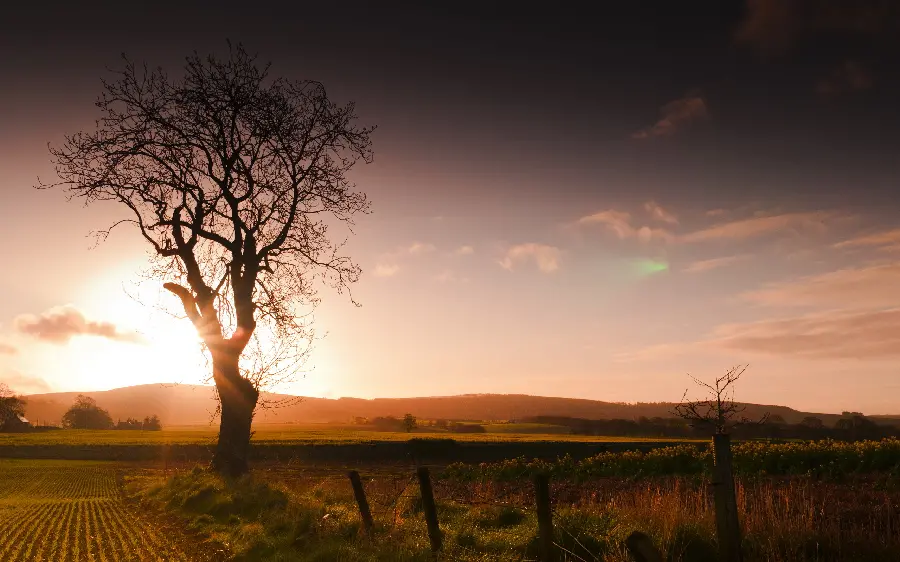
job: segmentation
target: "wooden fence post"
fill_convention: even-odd
[[[372,534],[373,521],[369,506],[359,474],[357,471],[354,470],[349,472],[349,477],[360,514],[364,529],[367,534]]]
[[[716,434],[713,438],[714,468],[713,473],[713,486],[715,507],[717,536],[720,558],[723,562],[742,562],[741,543],[741,535],[738,517],[730,442],[730,436],[726,434]]]
[[[536,507],[536,511],[538,522],[538,537],[540,552],[540,562],[552,562],[554,553],[554,535],[552,519],[552,512],[549,487],[549,479],[546,473],[537,473],[534,478],[534,486]]]
[[[626,538],[625,543],[626,547],[636,562],[663,562],[663,558],[649,537],[643,533],[636,531]]]
[[[437,515],[436,505],[434,500],[433,491],[428,468],[424,466],[420,466],[417,471],[420,488],[422,504],[428,530],[432,551],[436,552],[441,550],[442,546],[442,540]]]
[[[169,444],[164,444],[163,447],[162,453],[164,464],[164,476],[167,480],[168,477],[169,461],[170,455],[171,457],[171,452]]]

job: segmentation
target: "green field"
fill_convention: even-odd
[[[144,520],[125,503],[116,482],[117,467],[109,463],[66,461],[40,461],[0,460],[0,561],[39,561],[56,562],[90,560],[105,562],[128,561],[184,561],[197,559],[184,554],[178,539],[179,534],[164,530],[157,521]]]
[[[306,425],[273,425],[254,427],[253,441],[268,444],[291,445],[344,444],[360,443],[400,442],[415,438],[441,438],[464,442],[581,442],[594,443],[617,442],[667,442],[684,441],[677,439],[590,436],[562,434],[558,427],[539,424],[489,424],[487,433],[457,433],[434,431],[394,432],[360,429],[356,426],[329,424],[310,424]],[[62,430],[28,433],[0,433],[0,447],[7,445],[125,445],[198,444],[202,445],[215,443],[218,429],[210,426],[170,427],[161,431],[117,430]]]

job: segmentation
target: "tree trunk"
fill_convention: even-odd
[[[252,420],[259,393],[248,380],[241,376],[238,365],[240,354],[233,352],[213,353],[213,364],[214,378],[220,399],[221,415],[219,437],[212,463],[213,468],[223,476],[237,477],[250,471],[248,463]]]

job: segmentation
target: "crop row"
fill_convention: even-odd
[[[566,478],[627,477],[708,474],[712,465],[712,453],[709,448],[692,445],[679,445],[646,451],[606,452],[581,460],[576,460],[567,455],[554,461],[530,460],[524,457],[493,463],[470,464],[456,463],[449,465],[444,472],[443,477],[458,480],[490,479],[495,480],[514,480],[540,472]],[[838,477],[853,474],[880,473],[886,472],[900,474],[900,440],[892,438],[879,441],[842,442],[830,441],[776,443],[756,442],[742,442],[732,446],[735,473],[746,475],[812,475]]]
[[[33,561],[68,561],[95,560],[100,562],[133,561],[182,560],[187,558],[172,547],[168,538],[129,510],[118,495],[114,471],[108,468],[87,466],[53,467],[4,466],[0,463],[0,560]]]

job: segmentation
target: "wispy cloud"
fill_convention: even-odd
[[[382,278],[393,277],[402,269],[400,264],[412,259],[417,258],[432,253],[436,250],[436,246],[430,243],[415,241],[409,245],[399,247],[392,251],[380,254],[373,273],[374,276]]]
[[[514,246],[508,249],[505,256],[498,262],[503,268],[512,271],[516,265],[525,262],[532,262],[537,266],[539,270],[545,273],[551,273],[558,270],[561,253],[560,249],[556,247],[543,244],[533,243],[527,243]]]
[[[851,239],[834,244],[834,247],[841,249],[846,248],[871,247],[879,247],[883,250],[900,250],[900,228],[872,234],[859,236]]]
[[[634,139],[642,140],[657,137],[673,135],[679,130],[698,120],[706,119],[709,115],[706,103],[702,97],[694,95],[690,95],[665,104],[660,111],[662,117],[653,125],[636,132],[630,136]]]
[[[391,277],[395,275],[399,272],[399,266],[395,264],[377,264],[373,272],[376,277]]]
[[[31,377],[14,370],[9,370],[0,374],[0,382],[7,384],[14,391],[25,394],[44,393],[49,392],[52,390],[49,384],[43,379],[39,377]]]
[[[455,249],[453,253],[460,256],[466,255],[470,255],[474,253],[474,248],[469,245],[464,245]]]
[[[662,207],[654,201],[651,200],[645,203],[644,208],[650,216],[656,220],[668,223],[676,226],[679,222],[676,216]]]
[[[724,267],[746,260],[751,256],[748,254],[742,254],[740,255],[728,256],[703,260],[694,261],[685,267],[682,271],[689,273],[696,273],[703,272]]]
[[[823,211],[813,211],[761,216],[727,222],[693,232],[680,237],[680,241],[687,243],[703,242],[722,239],[739,240],[757,237],[777,232],[783,232],[789,229],[798,230],[810,230],[817,229],[821,231],[825,230],[825,221],[836,216],[836,213]]]
[[[140,343],[144,341],[142,335],[132,332],[123,332],[115,325],[109,322],[88,320],[79,310],[70,305],[50,309],[42,314],[34,315],[28,314],[17,317],[14,321],[14,327],[19,332],[39,340],[60,345],[68,343],[71,338],[78,336],[94,336],[127,343]]]
[[[635,226],[636,222],[630,213],[613,209],[608,209],[581,217],[575,221],[574,226],[602,225],[621,239],[636,239],[646,242],[657,240],[669,243],[698,243],[716,240],[744,240],[778,233],[825,232],[828,220],[842,218],[839,213],[827,211],[816,211],[761,215],[723,222],[685,234],[676,234],[672,230],[647,226]],[[644,204],[645,210],[655,219],[674,225],[678,223],[678,218],[652,202]],[[720,216],[726,212],[715,212],[715,216]]]
[[[646,226],[636,227],[632,225],[632,218],[629,213],[610,209],[581,217],[576,221],[576,225],[603,225],[621,239],[635,238],[645,242],[653,240],[671,241],[675,238],[672,233],[665,229]]]
[[[821,95],[826,96],[833,96],[848,93],[867,90],[871,88],[874,84],[874,80],[870,72],[858,62],[850,59],[843,61],[833,69],[829,75],[818,82],[816,86],[816,92]]]
[[[770,284],[762,289],[745,293],[741,296],[746,300],[769,306],[795,306],[841,308],[868,307],[890,307],[900,305],[900,262],[888,264],[857,268],[847,268],[819,275],[805,277],[790,281]]]
[[[429,243],[414,242],[413,244],[408,247],[406,251],[411,255],[420,255],[433,252],[436,249],[434,245]]]
[[[11,344],[7,343],[3,341],[0,341],[0,355],[14,355],[18,353],[18,349]]]
[[[626,362],[650,360],[667,360],[673,357],[693,355],[699,353],[726,353],[731,357],[735,351],[754,354],[813,360],[842,359],[877,360],[900,357],[900,308],[876,310],[827,311],[787,318],[768,319],[749,323],[735,323],[719,325],[705,338],[692,342],[656,344],[634,352],[615,355],[616,362]]]
[[[886,310],[852,311],[841,311],[813,314],[794,318],[767,320],[752,323],[723,325],[714,330],[713,339],[705,344],[727,349],[781,356],[790,356],[812,359],[879,359],[900,356],[900,309],[895,308]]]

